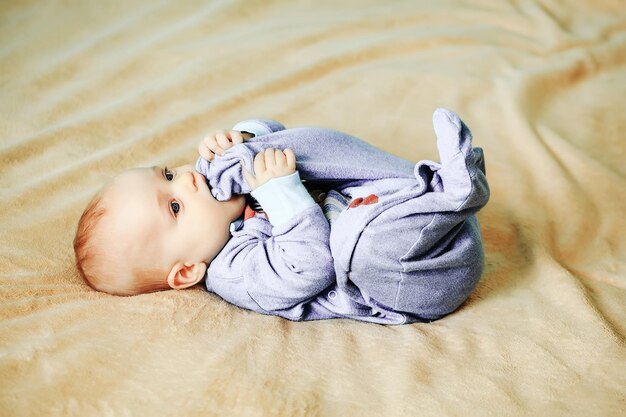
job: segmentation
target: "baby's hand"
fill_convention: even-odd
[[[296,170],[296,158],[294,152],[290,149],[283,150],[271,148],[267,148],[256,155],[254,159],[254,171],[256,175],[254,178],[242,165],[244,177],[250,187],[253,191],[270,180],[276,178],[293,174]]]
[[[249,139],[254,136],[246,132],[218,130],[204,138],[200,143],[198,147],[198,150],[201,156],[208,161],[212,161],[216,154],[222,156],[226,150],[237,144],[243,143],[245,139]]]

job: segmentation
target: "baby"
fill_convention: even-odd
[[[439,108],[433,117],[441,163],[426,160],[415,164],[387,153],[347,134],[327,129],[309,128],[287,129],[276,121],[251,120],[238,123],[229,132],[218,132],[204,139],[199,146],[200,157],[195,166],[138,168],[121,173],[109,183],[90,201],[79,222],[74,245],[79,273],[92,288],[112,294],[131,295],[167,289],[184,289],[204,280],[207,289],[239,307],[292,320],[348,318],[384,324],[400,324],[438,319],[457,309],[474,289],[482,273],[483,253],[480,229],[475,214],[487,203],[489,196],[482,150],[471,146],[471,132],[456,114]]]

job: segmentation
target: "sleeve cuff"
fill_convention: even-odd
[[[243,132],[251,133],[256,137],[261,136],[272,133],[270,129],[262,123],[252,120],[247,121],[243,121],[238,123],[234,126],[232,130]]]
[[[300,180],[298,171],[290,175],[272,179],[255,190],[250,193],[259,203],[268,216],[270,223],[274,226],[280,225],[288,221],[295,215],[316,204]]]

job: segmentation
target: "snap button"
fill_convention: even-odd
[[[331,299],[335,299],[337,295],[336,291],[332,290],[328,293],[328,297]]]

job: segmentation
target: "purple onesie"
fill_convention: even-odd
[[[232,304],[261,313],[276,315],[292,320],[347,318],[384,324],[400,324],[438,319],[457,309],[476,286],[483,270],[483,246],[476,213],[488,202],[489,194],[482,149],[471,147],[471,132],[456,114],[439,108],[432,116],[441,163],[424,160],[416,164],[385,152],[359,139],[337,131],[317,128],[286,129],[278,122],[255,120],[238,123],[234,129],[252,132],[256,137],[229,149],[210,163],[199,157],[195,168],[207,178],[213,195],[220,201],[228,200],[234,194],[247,194],[252,192],[243,177],[240,161],[253,173],[253,157],[261,150],[269,147],[294,150],[297,160],[296,182],[284,187],[285,193],[302,186],[300,180],[337,191],[348,198],[349,204],[330,224],[319,205],[302,203],[298,212],[278,223],[259,216],[248,218],[210,264],[207,272],[206,288]],[[265,197],[266,204],[280,206],[281,195],[272,200]],[[285,176],[271,181],[253,192],[253,196],[266,185],[278,180],[289,181]]]

